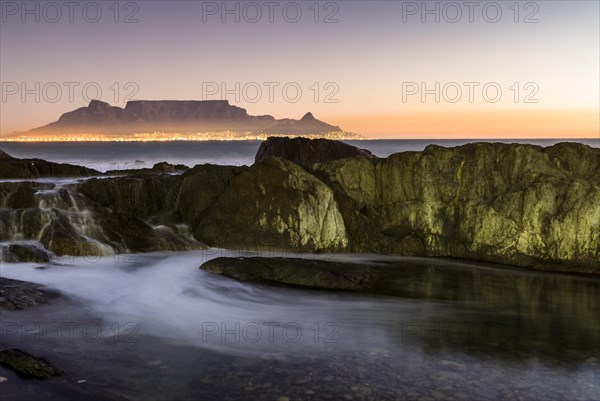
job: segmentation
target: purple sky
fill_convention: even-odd
[[[61,113],[86,105],[100,88],[102,100],[122,106],[127,99],[227,99],[252,113],[299,118],[307,111],[349,130],[358,128],[357,118],[364,116],[364,121],[384,115],[391,123],[406,113],[540,112],[545,110],[598,112],[599,106],[599,7],[597,1],[550,1],[528,2],[478,2],[470,16],[468,2],[372,2],[350,1],[326,2],[233,2],[153,1],[119,2],[117,8],[114,1],[76,2],[70,23],[69,9],[63,2],[2,2],[0,49],[2,92],[0,132],[4,133],[36,127],[56,119]],[[454,103],[455,89],[451,84],[437,102],[433,93],[423,100],[420,93],[408,95],[412,82],[433,89],[455,82],[462,88],[461,98]],[[503,91],[498,102],[486,101],[481,88],[491,82]],[[469,101],[467,82],[477,83],[473,101]],[[423,7],[439,11],[439,23],[434,13],[422,15]],[[272,23],[268,5],[273,4]],[[225,8],[235,12],[223,15]],[[456,4],[463,15],[458,18]],[[526,102],[527,96],[537,102]]]

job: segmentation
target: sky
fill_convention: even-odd
[[[0,134],[31,129],[55,120],[63,113],[86,105],[95,98],[123,107],[128,100],[198,100],[225,99],[255,115],[270,114],[278,118],[300,118],[310,110],[317,118],[359,134],[379,138],[459,138],[546,137],[599,138],[600,115],[599,1],[425,1],[302,1],[212,2],[190,1],[128,1],[24,2],[2,1],[0,33],[0,80],[3,86],[0,107]]]

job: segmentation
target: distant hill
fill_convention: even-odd
[[[193,101],[176,101],[172,100],[150,101],[142,100],[128,102],[124,108],[116,107],[102,101],[92,100],[89,105],[64,114],[56,121],[44,126],[30,130],[27,134],[67,134],[88,133],[108,135],[122,135],[147,132],[167,132],[190,133],[230,131],[244,133],[298,135],[316,135],[332,132],[340,132],[341,128],[318,120],[309,112],[301,120],[287,119],[278,120],[269,115],[250,116],[244,108],[231,105],[227,100]]]

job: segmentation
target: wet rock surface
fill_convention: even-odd
[[[447,256],[544,269],[598,273],[600,251],[600,150],[576,143],[564,143],[546,148],[529,145],[490,143],[476,143],[453,148],[429,146],[422,152],[409,152],[394,154],[385,159],[368,160],[360,157],[315,164],[311,171],[333,189],[347,228],[350,251],[361,252],[392,253],[421,256]]]
[[[318,162],[323,162],[358,156],[370,159],[374,159],[374,155],[369,151],[342,142],[323,139],[319,139],[276,137],[271,137],[262,143],[256,154],[255,163],[261,162],[271,157],[280,157],[305,167]]]
[[[42,247],[41,244],[17,243],[15,244],[0,244],[0,262],[5,263],[33,262],[38,263],[45,263],[50,261],[55,256]]]
[[[25,378],[46,379],[53,377],[62,375],[63,372],[46,359],[15,348],[0,351],[0,364],[13,370],[20,376]]]
[[[220,274],[244,281],[277,283],[287,285],[321,289],[355,291],[374,291],[376,283],[386,276],[385,272],[380,269],[358,264],[308,259],[274,257],[274,258],[253,257],[245,258],[233,258],[221,257],[207,261],[201,266],[202,270]]]
[[[65,255],[68,240],[75,243],[75,255],[96,254],[99,242],[102,255],[112,252],[183,249],[196,249],[204,244],[232,249],[287,250],[302,252],[338,251],[462,258],[538,269],[599,274],[600,252],[600,150],[579,143],[562,143],[546,148],[522,144],[477,143],[451,148],[430,145],[422,152],[397,153],[384,159],[374,158],[369,152],[336,141],[274,138],[264,142],[256,156],[257,163],[249,167],[202,165],[173,174],[178,167],[159,162],[152,170],[118,177],[88,180],[61,187],[46,183],[0,182],[0,240],[38,240],[50,251]],[[131,221],[145,239],[139,247],[118,221]],[[0,161],[3,167],[17,159],[4,158]]]
[[[0,161],[1,165],[0,172],[0,179],[32,179],[44,177],[85,177],[102,174],[98,171],[80,166],[50,162],[39,159],[18,159],[11,156],[0,150]]]
[[[173,165],[165,161],[156,163],[156,164],[151,168],[128,169],[124,170],[108,170],[103,174],[107,176],[122,175],[145,174],[164,173],[173,173],[187,171],[190,167],[180,164]],[[144,163],[138,160],[136,162],[136,166]]]
[[[58,296],[58,294],[40,285],[32,283],[4,278],[0,277],[0,311],[24,309],[33,307],[39,304],[46,303],[50,298],[54,298]]]
[[[310,252],[325,250],[343,250],[347,244],[345,225],[336,203],[333,191],[321,181],[297,165],[287,160],[274,157],[245,169],[231,178],[220,195],[201,214],[192,227],[197,239],[212,246],[232,248],[263,249],[283,249]]]

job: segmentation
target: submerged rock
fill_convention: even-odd
[[[0,352],[0,364],[13,370],[22,377],[29,378],[44,379],[62,375],[65,372],[63,372],[46,359],[23,351],[18,349],[7,349]]]
[[[281,137],[270,137],[260,145],[255,158],[255,163],[259,163],[271,157],[280,157],[305,167],[317,162],[323,162],[357,156],[361,156],[370,159],[374,158],[373,154],[369,151],[342,142],[323,139],[311,139],[299,137],[295,138]]]
[[[0,278],[0,311],[5,310],[12,310],[23,309],[35,306],[41,303],[45,303],[49,296],[56,296],[56,293],[52,292],[44,287],[43,286],[32,283],[4,278]]]
[[[374,290],[377,282],[383,278],[386,274],[381,270],[373,267],[357,264],[310,259],[288,258],[275,257],[271,258],[257,257],[241,258],[219,257],[206,262],[201,266],[202,270],[220,274],[244,281],[257,282],[270,282],[288,285],[321,289],[355,291],[365,291]]]

